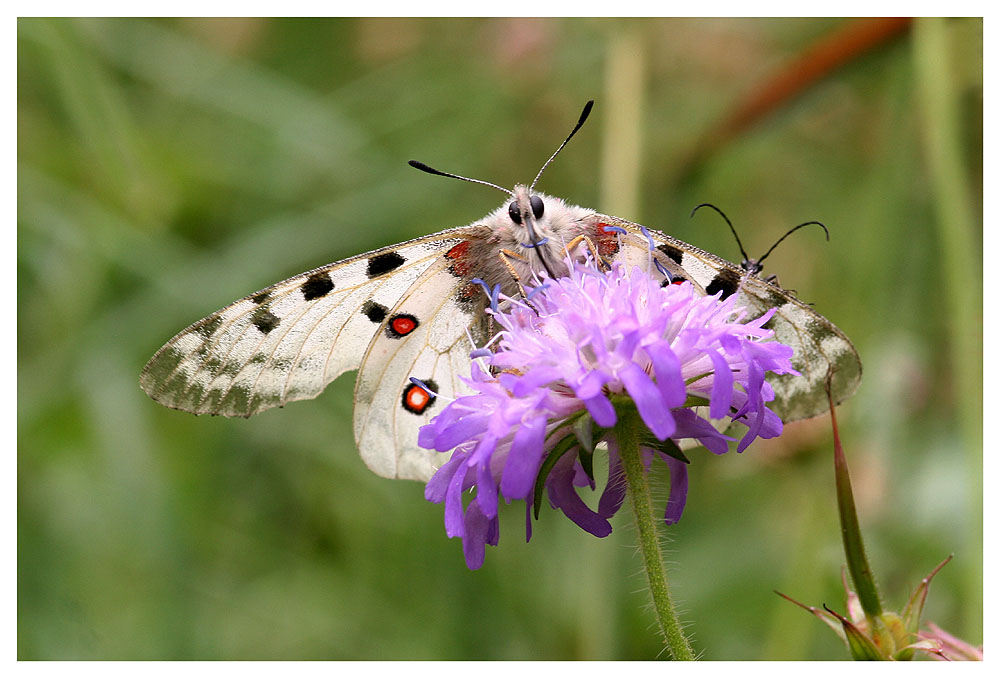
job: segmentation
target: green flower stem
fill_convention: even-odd
[[[695,660],[694,652],[684,633],[671,599],[658,534],[659,519],[654,515],[647,476],[639,451],[639,431],[642,424],[637,412],[619,408],[619,418],[614,430],[624,468],[628,494],[637,526],[639,544],[658,622],[666,643],[674,660]]]
[[[883,612],[881,601],[871,568],[865,550],[852,489],[847,461],[840,440],[833,400],[828,391],[834,444],[835,484],[842,536],[848,569],[855,586],[863,609],[870,621],[881,616]]]

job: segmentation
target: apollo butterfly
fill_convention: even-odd
[[[342,260],[292,277],[240,299],[183,330],[161,348],[144,367],[139,383],[148,395],[163,405],[192,413],[247,417],[291,401],[313,398],[343,372],[358,369],[354,399],[354,434],[363,460],[377,475],[426,481],[445,458],[417,446],[417,432],[441,407],[439,401],[467,392],[461,376],[469,374],[471,352],[489,341],[490,288],[515,297],[536,270],[557,276],[566,272],[567,245],[577,255],[574,244],[588,245],[604,260],[642,266],[668,283],[688,279],[703,294],[739,295],[740,302],[755,317],[774,307],[778,310],[768,324],[779,340],[795,349],[793,363],[802,376],[784,375],[771,380],[776,396],[772,408],[787,421],[811,417],[826,411],[825,383],[829,369],[836,403],[852,395],[861,377],[861,362],[850,340],[832,323],[770,279],[665,234],[614,216],[604,215],[533,190],[541,172],[530,185],[518,185],[511,191],[483,181],[467,179],[411,161],[420,170],[492,186],[511,195],[500,208],[469,224]],[[543,166],[542,171],[583,124],[594,102],[588,102],[574,130]]]

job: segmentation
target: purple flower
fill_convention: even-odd
[[[635,408],[647,428],[641,448],[647,466],[657,457],[667,464],[672,482],[664,518],[669,525],[679,520],[686,500],[687,460],[674,441],[693,438],[717,455],[728,451],[728,441],[695,407],[706,405],[710,419],[729,418],[748,427],[736,447],[740,453],[755,439],[779,436],[783,423],[765,404],[775,396],[763,375],[795,373],[790,364],[791,348],[770,340],[773,333],[763,327],[774,311],[747,322],[733,295],[726,299],[699,295],[690,283],[663,286],[640,268],[617,264],[606,274],[589,265],[575,264],[566,278],[542,280],[525,301],[510,300],[508,310],[491,312],[503,330],[493,354],[476,358],[468,384],[475,393],[457,398],[419,432],[422,447],[453,454],[426,485],[426,499],[445,504],[445,526],[448,537],[462,537],[467,566],[474,570],[483,564],[486,544],[498,543],[498,501],[521,499],[537,511],[541,493],[546,491],[550,504],[587,531],[602,537],[612,532],[609,521],[624,501],[623,471],[613,430],[622,407]],[[583,502],[576,489],[585,486],[595,489],[592,467],[594,446],[605,441],[610,475],[595,512]],[[476,496],[465,507],[463,495],[474,487]]]

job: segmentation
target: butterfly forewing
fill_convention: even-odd
[[[632,263],[649,262],[651,255],[673,274],[678,272],[708,294],[721,293],[722,298],[739,293],[739,304],[747,308],[751,317],[757,317],[773,307],[777,311],[766,327],[774,331],[776,339],[794,348],[793,365],[801,375],[769,376],[768,381],[775,389],[774,411],[786,422],[817,416],[829,410],[825,387],[828,371],[832,366],[832,391],[835,404],[844,401],[855,392],[861,377],[861,361],[853,345],[839,328],[785,290],[717,256],[655,230],[647,229],[656,246],[651,253],[649,242],[639,225],[619,218],[605,215],[593,215],[598,222],[625,229],[629,234],[622,238],[623,250],[618,256]]]
[[[167,406],[198,414],[247,416],[290,401],[315,397],[331,381],[345,371],[359,368],[365,348],[386,321],[386,310],[393,307],[414,281],[451,247],[462,240],[463,229],[455,229],[358,256],[295,276],[236,302],[187,328],[168,342],[145,366],[139,384],[153,399]]]

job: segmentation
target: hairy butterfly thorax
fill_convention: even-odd
[[[861,377],[861,363],[850,341],[836,326],[768,279],[758,277],[761,261],[745,257],[742,267],[658,231],[536,192],[535,187],[542,173],[588,118],[593,102],[588,102],[572,131],[530,183],[510,190],[492,183],[443,172],[413,160],[410,165],[425,172],[489,186],[508,196],[496,210],[464,227],[449,229],[339,261],[292,277],[239,300],[182,330],[153,356],[142,371],[139,385],[159,404],[193,413],[246,417],[292,401],[316,397],[332,381],[345,371],[358,370],[354,396],[354,435],[363,460],[374,471],[382,476],[427,480],[445,457],[417,446],[417,431],[440,410],[442,401],[466,393],[471,353],[490,339],[489,315],[484,312],[502,293],[514,297],[543,272],[551,278],[565,274],[567,256],[594,256],[603,262],[620,261],[643,268],[666,284],[687,280],[702,294],[737,295],[751,318],[777,308],[768,324],[780,341],[795,348],[793,364],[802,376],[784,375],[774,380],[774,409],[786,422],[826,412],[825,379],[831,369],[836,403],[852,395]]]

